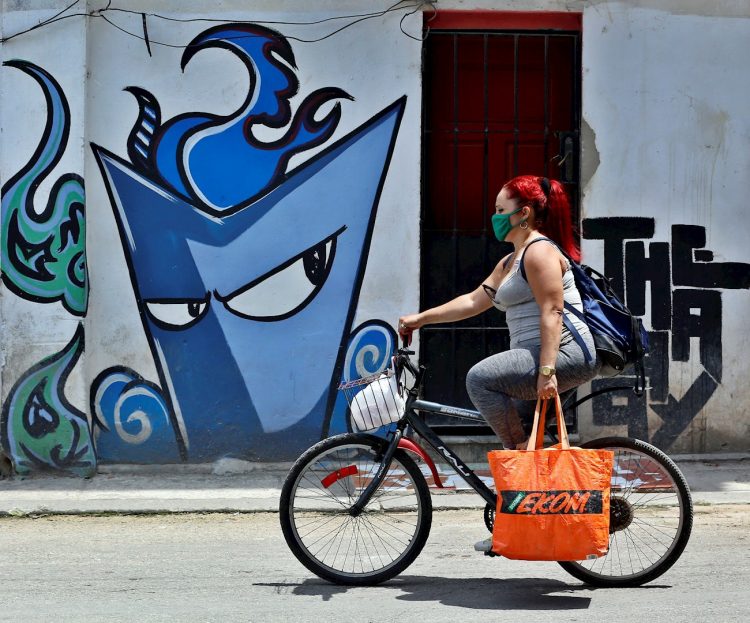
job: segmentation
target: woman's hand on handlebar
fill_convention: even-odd
[[[418,329],[422,326],[422,322],[420,320],[420,314],[408,314],[400,317],[398,321],[398,332],[406,346],[411,345],[413,331]]]

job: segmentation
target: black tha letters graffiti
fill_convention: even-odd
[[[671,245],[665,242],[642,242],[653,237],[655,230],[655,219],[636,217],[585,219],[583,225],[584,238],[604,240],[604,270],[633,313],[641,315],[651,311],[650,351],[645,362],[649,391],[640,398],[629,391],[614,392],[594,397],[594,425],[628,425],[628,436],[649,439],[647,405],[662,418],[662,423],[649,440],[659,447],[668,449],[707,403],[722,380],[722,302],[720,289],[750,289],[750,264],[734,262],[714,262],[714,253],[706,248],[706,228],[692,225],[673,225]],[[689,361],[691,339],[697,339],[700,362],[703,370],[679,401],[669,391],[669,361]],[[593,382],[593,390],[618,386],[632,379],[598,379]],[[646,292],[650,294],[650,310],[646,309]]]

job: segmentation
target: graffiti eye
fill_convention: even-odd
[[[202,300],[197,299],[183,300],[156,300],[146,301],[146,308],[149,315],[155,324],[167,330],[181,330],[193,325],[204,316],[208,308],[209,296]]]
[[[290,317],[300,311],[312,301],[325,282],[330,272],[336,248],[336,239],[343,229],[338,232],[239,290],[225,297],[215,295],[231,313],[245,318],[262,321],[275,321]]]

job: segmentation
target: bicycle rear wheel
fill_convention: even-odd
[[[418,466],[402,450],[397,450],[381,486],[360,514],[353,516],[349,511],[379,469],[386,444],[385,440],[366,434],[344,434],[324,440],[306,451],[296,462],[283,485],[280,503],[280,522],[287,544],[300,562],[319,577],[338,584],[355,585],[373,585],[394,577],[411,564],[423,548],[431,528],[432,508],[428,486]]]
[[[641,585],[660,576],[672,566],[682,553],[689,539],[692,527],[693,511],[691,496],[685,478],[671,459],[656,447],[636,439],[609,437],[585,443],[581,447],[612,450],[615,455],[611,482],[610,535],[609,550],[607,555],[588,561],[558,563],[567,571],[577,578],[591,585],[602,587],[620,587]]]

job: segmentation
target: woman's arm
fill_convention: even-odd
[[[446,303],[415,314],[404,315],[399,318],[399,332],[402,336],[410,337],[413,331],[427,325],[454,322],[478,315],[492,307],[492,303],[481,284],[473,291],[459,296]],[[484,283],[494,288],[500,283],[503,269],[501,260]]]
[[[524,256],[524,265],[528,282],[540,310],[540,328],[541,350],[538,364],[540,368],[544,366],[555,367],[560,345],[563,312],[564,308],[563,289],[561,276],[564,268],[560,254],[551,244],[535,244],[527,250]],[[546,376],[539,373],[537,383],[538,394],[544,398],[553,396],[557,391],[557,380],[555,375]]]

